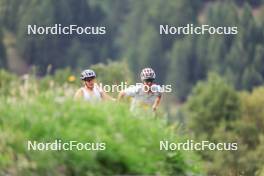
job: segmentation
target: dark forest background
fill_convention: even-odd
[[[195,1],[187,0],[146,0],[142,1],[122,0],[103,1],[89,0],[81,0],[77,2],[73,0],[64,1],[60,0],[55,1],[51,0],[42,1],[28,0],[0,0],[0,6],[0,55],[0,66],[19,73],[27,72],[32,65],[37,66],[39,74],[45,74],[48,66],[51,65],[53,71],[59,68],[70,67],[74,69],[79,68],[86,68],[93,64],[101,62],[105,63],[109,60],[126,60],[136,76],[142,67],[151,66],[157,71],[159,83],[172,83],[178,99],[184,100],[198,80],[206,79],[208,72],[216,72],[223,76],[239,90],[243,89],[250,90],[255,86],[261,85],[264,80],[264,19],[263,0],[206,1],[202,0]],[[35,24],[43,26],[50,26],[57,23],[63,25],[76,24],[80,26],[107,26],[107,34],[102,36],[81,35],[61,36],[44,35],[40,36],[27,36],[27,24]],[[197,25],[208,24],[214,26],[237,26],[240,32],[236,35],[159,35],[159,24],[167,24],[173,26],[183,26],[189,23]]]

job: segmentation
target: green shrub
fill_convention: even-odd
[[[172,152],[159,150],[159,141],[166,139],[170,141],[176,142],[180,139],[174,131],[167,127],[163,120],[147,116],[139,117],[130,112],[126,104],[111,103],[107,103],[92,105],[82,102],[75,102],[64,97],[59,97],[52,91],[47,91],[38,95],[22,101],[13,101],[12,99],[4,101],[0,100],[0,110],[1,114],[0,119],[0,174],[23,175],[102,175],[125,174],[143,174],[166,175],[181,175],[194,174],[198,171],[196,158],[194,154],[180,151]],[[102,151],[27,151],[27,140],[35,140],[39,142],[53,142],[57,139],[66,142],[73,140],[80,142],[106,142],[106,150]]]
[[[132,79],[132,74],[128,66],[125,62],[118,62],[108,61],[108,64],[101,64],[92,65],[91,68],[92,69],[95,71],[98,76],[97,80],[98,79],[100,81],[104,84],[119,84],[120,82],[124,82],[131,83]]]

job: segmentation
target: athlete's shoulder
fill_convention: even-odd
[[[162,91],[160,90],[162,89],[160,85],[156,84],[154,84],[150,87],[153,89],[158,91]]]
[[[99,92],[103,92],[102,84],[95,83],[94,86],[94,88],[98,90]]]
[[[131,85],[127,88],[124,90],[131,91],[138,91],[141,87],[141,86],[137,84],[135,85]]]
[[[80,88],[76,91],[75,96],[74,94],[75,99],[77,99],[83,96],[83,89],[85,88],[82,87]]]
[[[131,85],[123,91],[127,96],[136,96],[139,92],[141,88],[141,86],[137,85]]]
[[[82,93],[85,88],[83,87],[79,88],[76,92],[77,93]]]
[[[151,87],[151,91],[158,94],[159,95],[161,95],[162,91],[162,90],[161,86],[157,84],[153,84]]]

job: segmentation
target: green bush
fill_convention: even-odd
[[[133,77],[131,72],[128,66],[125,62],[114,62],[109,60],[107,64],[103,64],[99,63],[100,64],[92,65],[91,67],[96,73],[98,77],[97,79],[103,83],[106,84],[119,84],[120,82],[124,82],[131,83]]]
[[[232,121],[240,117],[240,100],[238,95],[236,91],[223,79],[216,74],[211,73],[208,77],[208,80],[199,82],[195,88],[193,89],[192,93],[189,97],[187,102],[185,105],[188,113],[189,121],[189,127],[194,133],[198,137],[202,137],[203,139],[206,135],[209,140],[212,136],[216,127],[218,127],[222,121]]]
[[[225,142],[236,142],[238,145],[238,149],[234,151],[200,151],[203,160],[206,172],[209,175],[260,175],[264,160],[263,149],[264,139],[263,135],[264,123],[264,111],[263,109],[264,99],[263,95],[264,91],[263,87],[256,88],[251,93],[247,92],[238,93],[220,77],[215,75],[210,75],[207,81],[201,82],[194,88],[193,92],[185,106],[185,114],[190,131],[194,134],[196,140],[208,140],[216,143]]]
[[[170,141],[176,142],[180,139],[172,129],[167,127],[164,121],[160,119],[155,119],[146,115],[142,117],[136,116],[129,111],[127,105],[115,103],[107,103],[92,105],[82,102],[75,102],[64,97],[59,97],[52,91],[46,91],[36,96],[22,100],[4,99],[0,101],[0,110],[1,114],[0,119],[0,175],[10,174],[15,175],[100,175],[127,174],[143,174],[166,175],[179,175],[196,174],[198,171],[197,162],[194,154],[180,151],[172,152],[159,150],[159,141],[166,139]],[[57,139],[66,142],[72,140],[80,142],[106,142],[106,150],[102,151],[27,151],[27,140],[35,140],[39,142],[53,142]]]

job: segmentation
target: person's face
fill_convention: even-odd
[[[154,79],[147,79],[143,81],[143,84],[148,86],[151,87],[153,83]]]
[[[87,88],[92,89],[93,89],[95,80],[95,78],[89,78],[85,79],[85,84]]]

